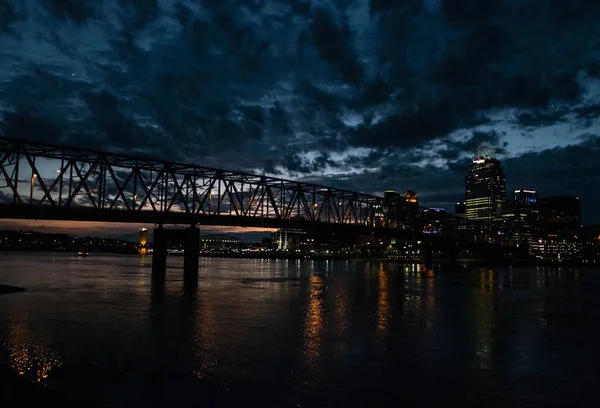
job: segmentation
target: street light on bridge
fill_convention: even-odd
[[[30,198],[29,202],[31,205],[32,201],[33,192],[35,181],[35,179],[39,176],[35,173],[32,173],[31,179],[30,194]]]

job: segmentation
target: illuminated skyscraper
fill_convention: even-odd
[[[384,195],[382,209],[384,221],[383,226],[394,228],[413,229],[415,228],[418,215],[418,210],[419,206],[418,201],[418,196],[416,192],[408,189],[404,194],[404,196],[394,190],[385,190]]]
[[[538,213],[537,198],[537,191],[534,189],[526,189],[520,188],[514,190],[513,200],[507,200],[505,206],[505,210],[501,220],[497,220],[496,224],[502,227],[507,236],[507,243],[518,246],[528,246],[537,224]]]
[[[416,192],[412,190],[407,190],[404,194],[405,198],[405,202],[408,203],[418,204],[418,196]]]
[[[465,207],[466,205],[465,217],[470,220],[487,221],[491,221],[503,214],[506,198],[506,182],[504,173],[499,161],[495,157],[493,148],[487,143],[480,145],[473,160],[468,173],[465,179]]]

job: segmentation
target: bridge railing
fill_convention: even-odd
[[[44,206],[60,208],[87,208],[125,212],[183,213],[190,216],[205,215],[248,217],[268,219],[296,219],[314,222],[356,224],[376,227],[380,221],[379,212],[381,197],[267,176],[153,159],[11,139],[0,138],[0,203],[28,206]]]

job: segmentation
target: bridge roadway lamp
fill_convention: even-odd
[[[31,205],[32,200],[33,192],[35,181],[35,179],[39,176],[35,173],[32,173],[31,182],[30,190],[30,194],[29,201]]]

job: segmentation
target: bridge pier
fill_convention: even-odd
[[[174,243],[181,243],[184,247],[184,283],[186,287],[191,285],[193,286],[197,284],[199,261],[198,257],[200,248],[200,233],[199,229],[196,225],[192,225],[188,228],[183,230],[179,229],[166,230],[161,223],[154,231],[153,249],[152,270],[152,275],[154,280],[164,280],[166,272],[167,252],[169,242]]]
[[[197,285],[199,261],[200,239],[200,230],[194,225],[189,226],[183,233],[185,241],[184,254],[184,286],[187,288],[192,288]]]
[[[165,276],[166,272],[167,251],[168,245],[167,232],[161,224],[156,228],[154,229],[153,240],[152,274],[153,278],[157,280],[163,280]]]

